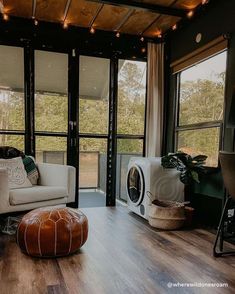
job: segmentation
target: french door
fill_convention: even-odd
[[[67,164],[68,146],[68,55],[63,53],[59,53],[35,50],[35,99],[34,103],[35,117],[35,153],[37,162],[42,162],[62,164]]]
[[[35,155],[38,162],[42,162],[64,164],[69,164],[77,167],[77,189],[83,192],[92,189],[100,192],[105,196],[107,184],[107,160],[109,129],[109,106],[110,96],[109,92],[110,86],[110,60],[108,59],[77,55],[74,51],[69,54],[35,50],[35,88],[34,111],[34,121],[35,129],[34,133],[35,143]],[[105,205],[107,199],[103,197]]]
[[[57,52],[34,48],[27,40],[24,47],[17,47],[0,45],[0,63],[2,71],[0,78],[0,145],[10,145],[22,150],[36,157],[37,162],[41,162],[73,165],[77,170],[77,192],[92,189],[103,193],[104,205],[115,205],[115,197],[125,200],[125,180],[128,161],[130,156],[142,155],[144,143],[145,95],[146,63],[135,61],[119,60],[115,57],[109,59],[80,55],[78,49],[65,52]],[[75,201],[78,205],[78,194]]]

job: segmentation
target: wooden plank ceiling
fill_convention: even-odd
[[[173,10],[182,11],[186,18],[187,11],[193,10],[202,3],[202,0],[151,0],[119,1],[125,3],[122,5],[110,5],[111,1],[99,1],[75,0],[0,0],[3,4],[4,10],[3,12],[9,15],[26,18],[35,18],[39,21],[41,20],[45,21],[63,23],[70,25],[104,30],[143,36],[153,38],[165,32],[180,20],[182,16],[175,16]],[[139,2],[139,6],[150,4],[152,9],[153,5],[161,6],[169,9],[162,13],[141,7],[136,7]],[[130,6],[124,4],[129,2]],[[172,15],[170,13],[172,8]]]

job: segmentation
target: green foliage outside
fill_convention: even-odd
[[[0,130],[24,130],[24,94],[22,93],[4,90],[0,90]],[[14,146],[19,149],[24,150],[24,136],[2,135],[0,135],[0,146],[7,145]]]
[[[193,81],[187,81],[181,84],[181,88],[179,121],[179,125],[182,125],[223,120],[224,87],[225,73],[223,72],[216,76],[215,80],[200,79]],[[118,134],[143,134],[144,130],[145,100],[145,86],[143,82],[145,72],[135,62],[125,62],[122,67],[119,73],[118,112]],[[67,132],[67,120],[68,112],[67,97],[59,95],[37,94],[35,101],[35,131],[63,132]],[[206,129],[183,131],[179,132],[178,141],[178,149],[190,154],[204,154],[208,156],[207,165],[217,165],[217,161],[219,144],[219,128],[208,128]],[[79,128],[81,133],[86,133],[107,134],[108,130],[108,98],[99,100],[85,99],[80,99],[79,104]],[[24,130],[24,93],[2,90],[0,94],[0,129],[7,130]],[[66,139],[58,137],[46,137],[38,136],[36,139],[36,147],[37,151],[66,151]],[[143,146],[142,140],[124,139],[118,139],[118,153],[141,153]],[[106,140],[100,139],[82,139],[80,142],[80,151],[99,151],[104,154],[107,149],[107,144]],[[24,149],[24,136],[0,135],[0,144],[14,146],[20,149]]]
[[[118,133],[123,134],[138,134],[143,135],[144,133],[145,101],[145,83],[141,82],[146,80],[145,71],[141,71],[139,67],[134,63],[125,63],[124,64],[120,72],[119,78],[118,101]]]
[[[138,65],[132,62],[125,62],[119,73],[118,108],[118,134],[144,134],[145,101],[145,87],[141,81],[144,79],[143,74],[145,74]],[[108,117],[109,103],[107,99],[98,100],[86,99],[79,99],[79,128],[81,133],[92,133],[107,134],[108,130]],[[143,148],[143,144],[142,140],[118,139],[118,153],[142,153]],[[106,143],[102,140],[86,139],[86,143],[84,140],[80,140],[80,150],[85,151],[85,150],[94,151],[106,152]]]
[[[118,105],[118,132],[122,134],[144,134],[145,101],[145,87],[142,82],[144,71],[135,62],[125,62],[120,71],[119,80]],[[45,132],[67,132],[68,124],[68,104],[67,96],[53,94],[53,95],[37,93],[35,96],[35,130]],[[79,127],[80,133],[85,133],[108,134],[108,116],[109,104],[107,98],[99,100],[85,99],[80,98],[79,101]],[[24,94],[22,93],[3,90],[0,93],[0,129],[6,130],[24,130]],[[41,151],[66,151],[66,138],[54,137],[36,136],[36,149],[37,153]],[[107,153],[107,144],[106,140],[100,139],[80,139],[80,151],[99,151],[102,153]],[[118,151],[128,153],[142,153],[142,140],[120,140],[118,142]],[[0,135],[0,145],[9,145],[14,146],[20,149],[24,149],[23,137],[8,135]]]
[[[187,81],[181,84],[180,91],[180,108],[179,125],[183,125],[197,123],[205,122],[222,120],[223,118],[224,89],[225,79],[225,72],[215,76],[216,80],[204,80],[199,79],[195,81]]]
[[[179,125],[184,125],[207,122],[222,121],[223,117],[224,91],[225,77],[225,73],[221,73],[216,75],[214,80],[199,79],[195,81],[187,81],[181,84],[180,91],[180,102],[179,121]],[[180,131],[178,137],[178,150],[194,155],[199,154],[204,154],[208,156],[206,164],[210,166],[217,166],[218,160],[219,138],[220,132],[220,128],[213,127],[215,128],[210,128],[185,131]]]
[[[41,94],[36,94],[35,99],[35,131],[58,132],[67,132],[68,116],[68,100],[66,96],[58,95],[50,95],[52,96]]]

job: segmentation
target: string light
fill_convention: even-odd
[[[9,16],[5,13],[3,14],[3,18],[6,22],[7,21],[9,20]]]
[[[0,0],[0,13],[4,13],[4,8],[3,1],[1,2]]]
[[[65,29],[69,28],[68,27],[68,23],[65,21],[64,20],[63,27]]]
[[[158,30],[156,33],[157,38],[162,38],[162,34],[161,30]]]
[[[194,12],[195,11],[191,10],[187,12],[187,17],[190,18],[194,15]],[[9,19],[9,15],[5,13],[2,13],[3,20],[8,21]],[[162,32],[160,30],[156,32],[156,34],[157,38],[162,38]],[[35,19],[35,16],[32,16],[32,19],[34,20],[34,24],[36,27],[39,23],[37,19]],[[68,24],[65,20],[63,23],[63,28],[66,29],[68,28]],[[202,0],[201,3],[203,5],[207,4],[210,1],[208,0]],[[93,27],[90,28],[90,33],[93,34],[95,33],[95,28]],[[176,30],[178,26],[176,25],[178,24],[174,24],[172,27],[172,30]],[[144,53],[146,52],[146,48],[141,48],[141,52]],[[117,38],[121,37],[120,36],[120,32],[117,32],[116,35]],[[142,42],[145,40],[143,36],[140,39],[141,43]],[[136,57],[134,56],[131,58],[135,59]]]
[[[90,33],[93,34],[95,33],[95,30],[92,26],[90,29]]]
[[[194,12],[195,11],[191,10],[187,13],[187,17],[190,18],[193,16]]]
[[[144,48],[141,48],[141,52],[144,53],[146,52],[146,48],[142,47]]]
[[[117,32],[116,35],[117,38],[121,37],[120,36],[120,32]]]

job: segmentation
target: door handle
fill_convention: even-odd
[[[76,121],[69,121],[69,125],[72,132],[76,126]]]
[[[76,138],[71,138],[70,141],[70,146],[72,147],[76,147],[77,143],[76,145]]]

